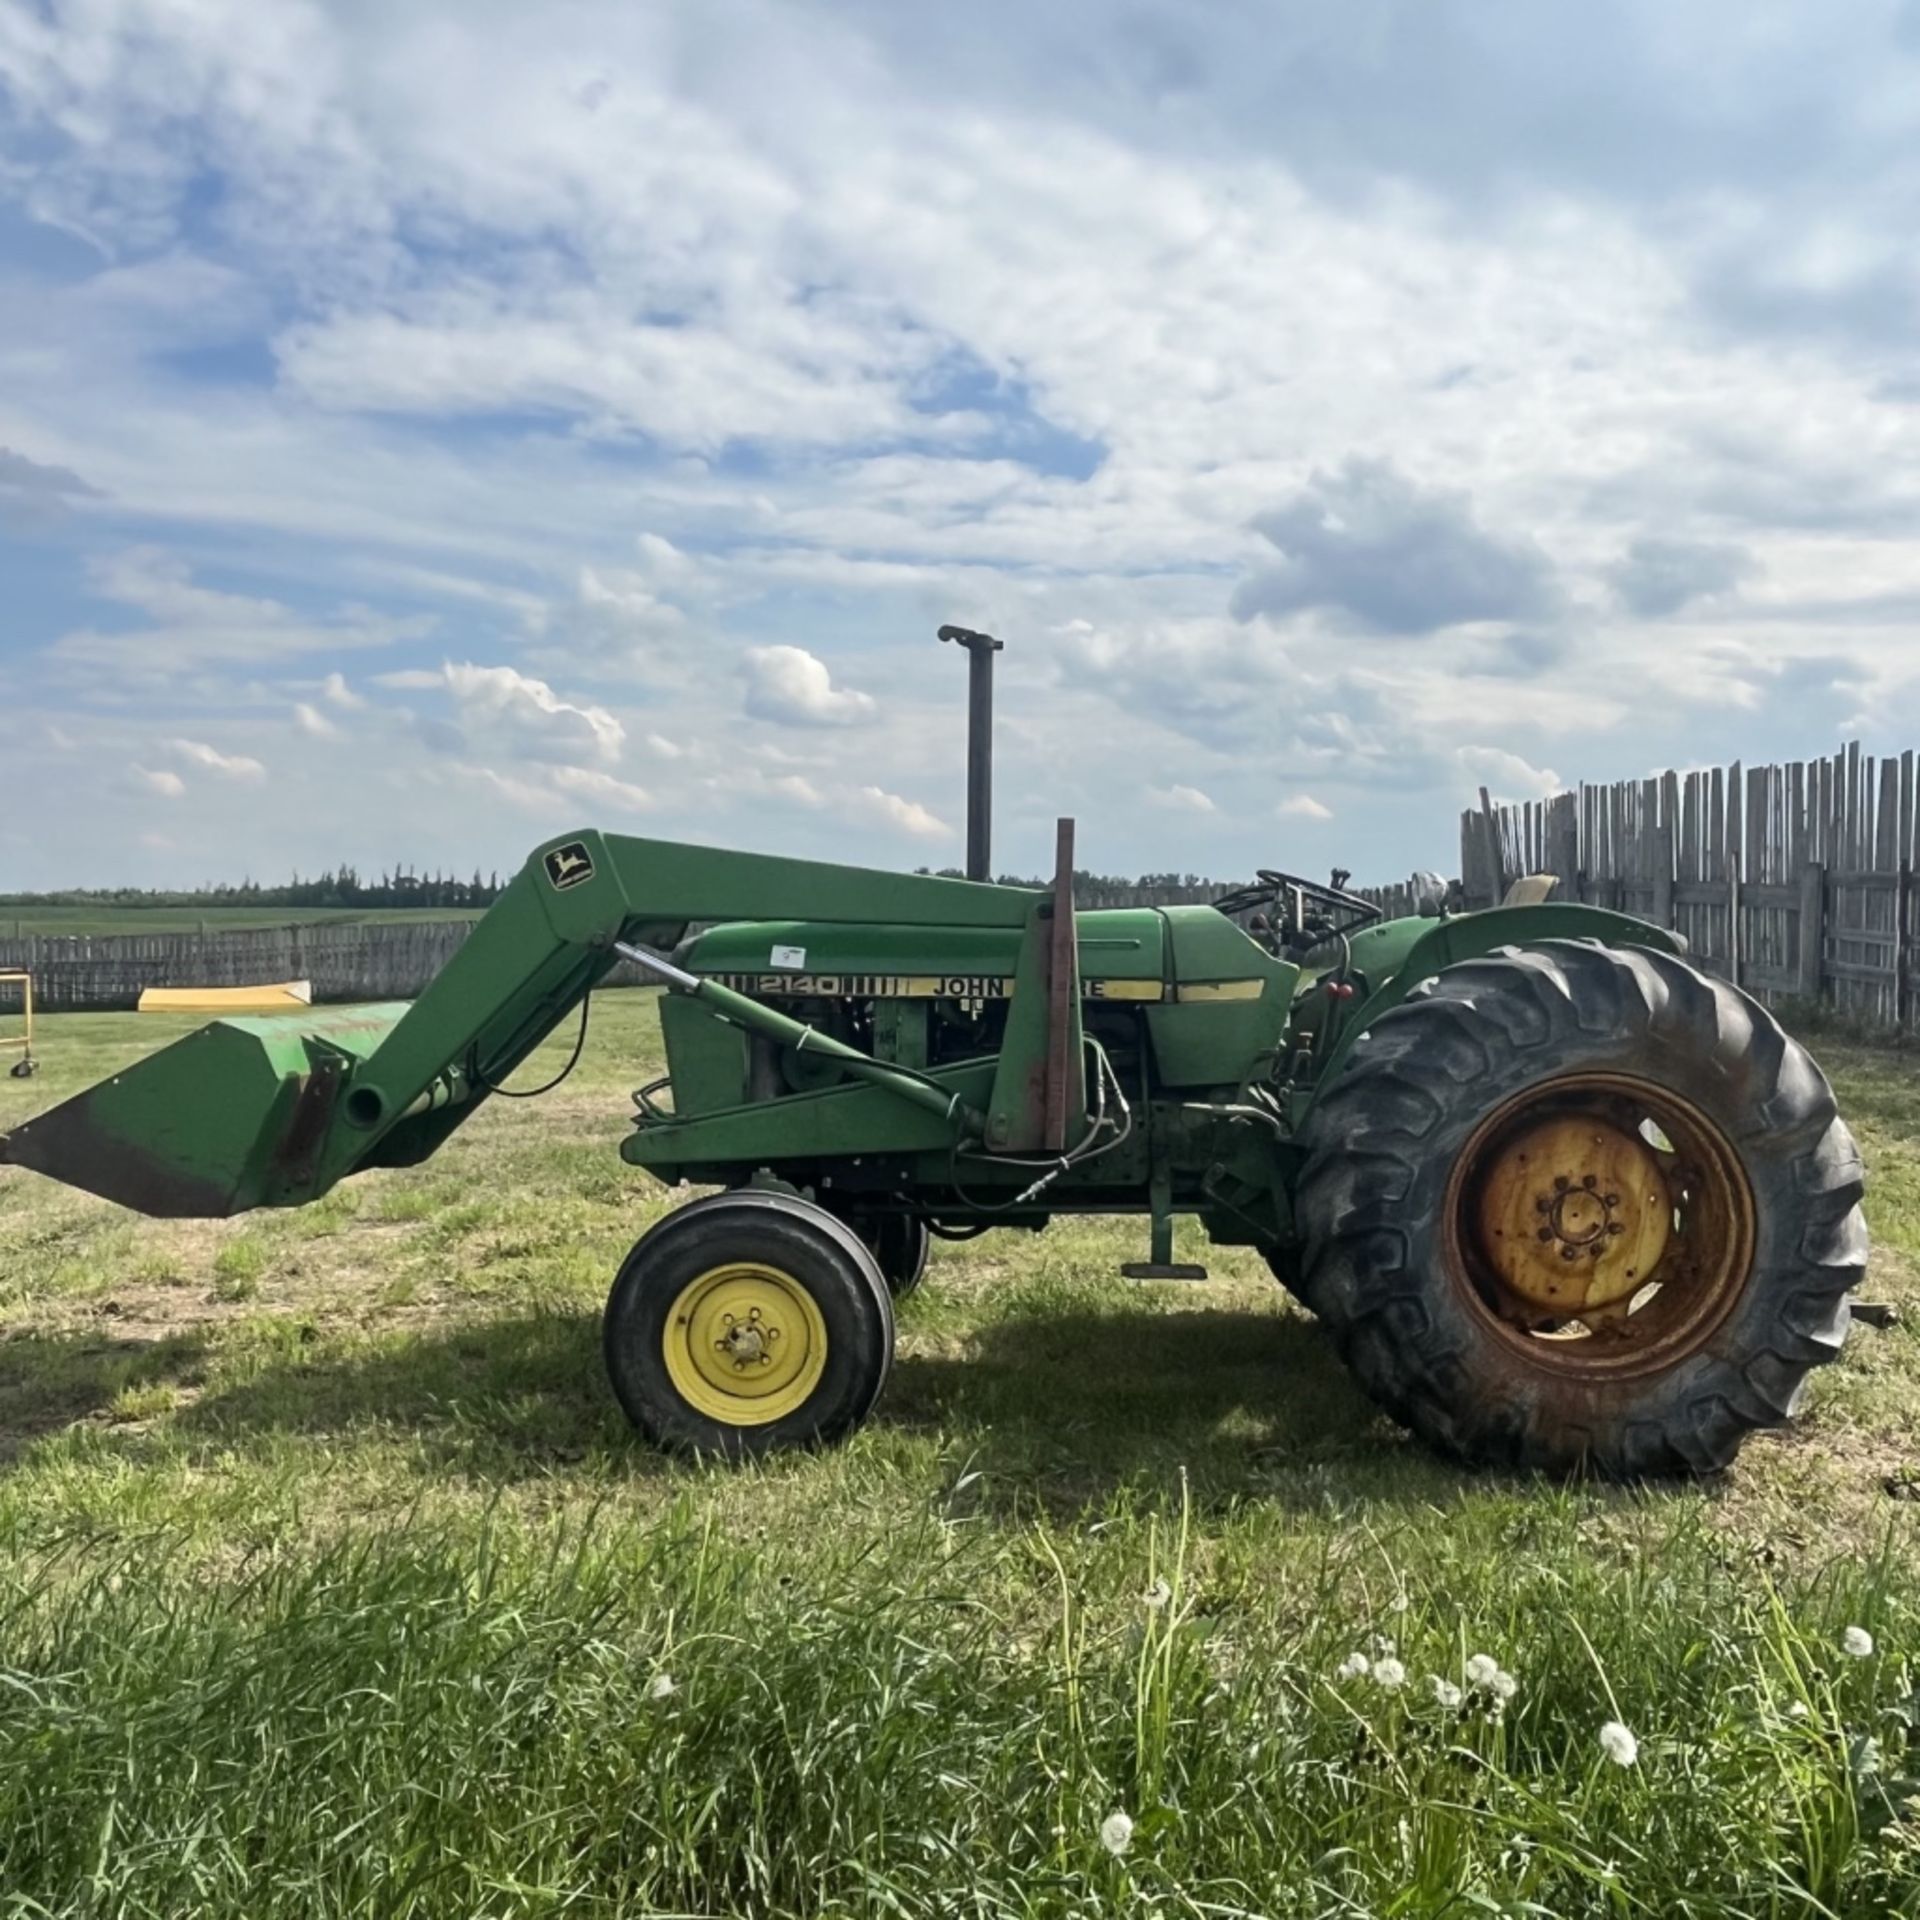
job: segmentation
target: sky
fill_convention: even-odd
[[[458,0],[0,0],[0,889],[280,878],[337,864],[510,871],[534,844],[577,825],[892,866],[957,864],[963,856],[965,663],[934,631],[952,621],[1001,636],[997,866],[1043,872],[1057,814],[1077,816],[1081,863],[1104,872],[1456,868],[1459,808],[1668,767],[1911,746],[1920,732],[1920,5],[1402,0],[901,7],[896,0]]]

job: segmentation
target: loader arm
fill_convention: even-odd
[[[360,1168],[411,1164],[433,1153],[619,961],[619,942],[673,939],[689,921],[812,919],[931,927],[1028,928],[1046,897],[1043,892],[589,832],[567,834],[537,848],[452,958],[412,1004],[218,1021],[0,1137],[0,1157],[150,1214],[220,1217],[257,1207],[305,1204]],[[719,1013],[792,1040],[800,1025],[724,989],[704,988]]]

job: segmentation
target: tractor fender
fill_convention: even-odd
[[[1311,1105],[1340,1072],[1356,1039],[1382,1014],[1447,967],[1504,948],[1526,947],[1544,941],[1582,940],[1613,947],[1634,946],[1685,957],[1688,945],[1683,936],[1633,915],[1578,903],[1549,901],[1541,904],[1493,908],[1436,921],[1410,946],[1397,970],[1354,1006],[1318,1066]]]

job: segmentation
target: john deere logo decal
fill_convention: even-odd
[[[544,858],[544,866],[552,886],[559,891],[565,891],[590,879],[594,872],[592,859],[584,843],[573,842],[548,852]]]

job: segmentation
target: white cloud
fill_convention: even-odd
[[[834,686],[829,667],[808,650],[790,644],[752,647],[745,656],[746,681],[745,710],[754,717],[786,725],[829,726],[845,725],[872,718],[878,707],[873,697],[864,692]]]
[[[654,798],[642,788],[600,771],[571,766],[553,768],[550,775],[553,785],[565,793],[579,796],[595,804],[607,805],[626,812],[643,813],[654,811],[656,804]]]
[[[953,829],[920,804],[869,784],[858,789],[849,799],[848,812],[856,820],[913,837],[933,841],[947,840],[953,838]]]
[[[544,758],[563,758],[583,750],[603,760],[616,760],[625,744],[625,727],[608,709],[595,704],[570,702],[559,697],[547,683],[508,666],[483,667],[470,662],[445,663],[437,680],[448,688],[462,725],[482,732],[495,731],[511,740],[519,751]],[[436,684],[435,676],[403,673],[385,677],[387,684],[408,687]]]
[[[1211,814],[1217,811],[1215,803],[1205,792],[1189,785],[1175,783],[1167,787],[1152,789],[1153,796],[1157,803],[1172,810],[1197,814]]]
[[[1534,766],[1517,754],[1487,745],[1458,748],[1453,756],[1467,783],[1473,786],[1486,785],[1495,801],[1540,800],[1564,789],[1565,783],[1556,771]]]
[[[1298,794],[1287,797],[1277,805],[1276,811],[1281,817],[1311,820],[1319,822],[1331,820],[1334,816],[1332,809],[1310,795]]]
[[[322,693],[330,703],[342,709],[351,711],[364,709],[368,702],[351,688],[340,671],[333,671],[328,674],[322,684]]]
[[[266,769],[260,760],[251,756],[226,754],[207,743],[184,738],[175,738],[168,743],[172,751],[185,761],[225,778],[250,783],[265,779]]]
[[[296,726],[310,737],[321,739],[334,739],[340,736],[340,728],[309,702],[295,702],[293,711]]]
[[[516,811],[544,818],[557,818],[570,810],[570,803],[553,787],[540,781],[481,765],[457,764],[453,770],[462,782],[497,796]]]
[[[324,650],[383,647],[424,632],[430,623],[418,617],[398,617],[351,605],[320,621],[303,615],[283,601],[208,587],[196,580],[186,561],[157,547],[144,546],[115,552],[96,561],[91,568],[94,592],[146,614],[149,626],[109,632],[82,628],[62,636],[51,650],[56,660],[78,666],[158,677],[189,667],[219,667],[239,671]]]
[[[814,784],[801,774],[768,776],[765,781],[766,791],[775,796],[815,810],[826,804],[825,798]],[[927,815],[933,827],[943,833],[947,830],[938,821]],[[912,809],[916,813],[924,810]]]
[[[180,798],[186,790],[185,782],[178,774],[168,769],[150,769],[136,764],[131,770],[139,783],[149,791],[164,798]]]

